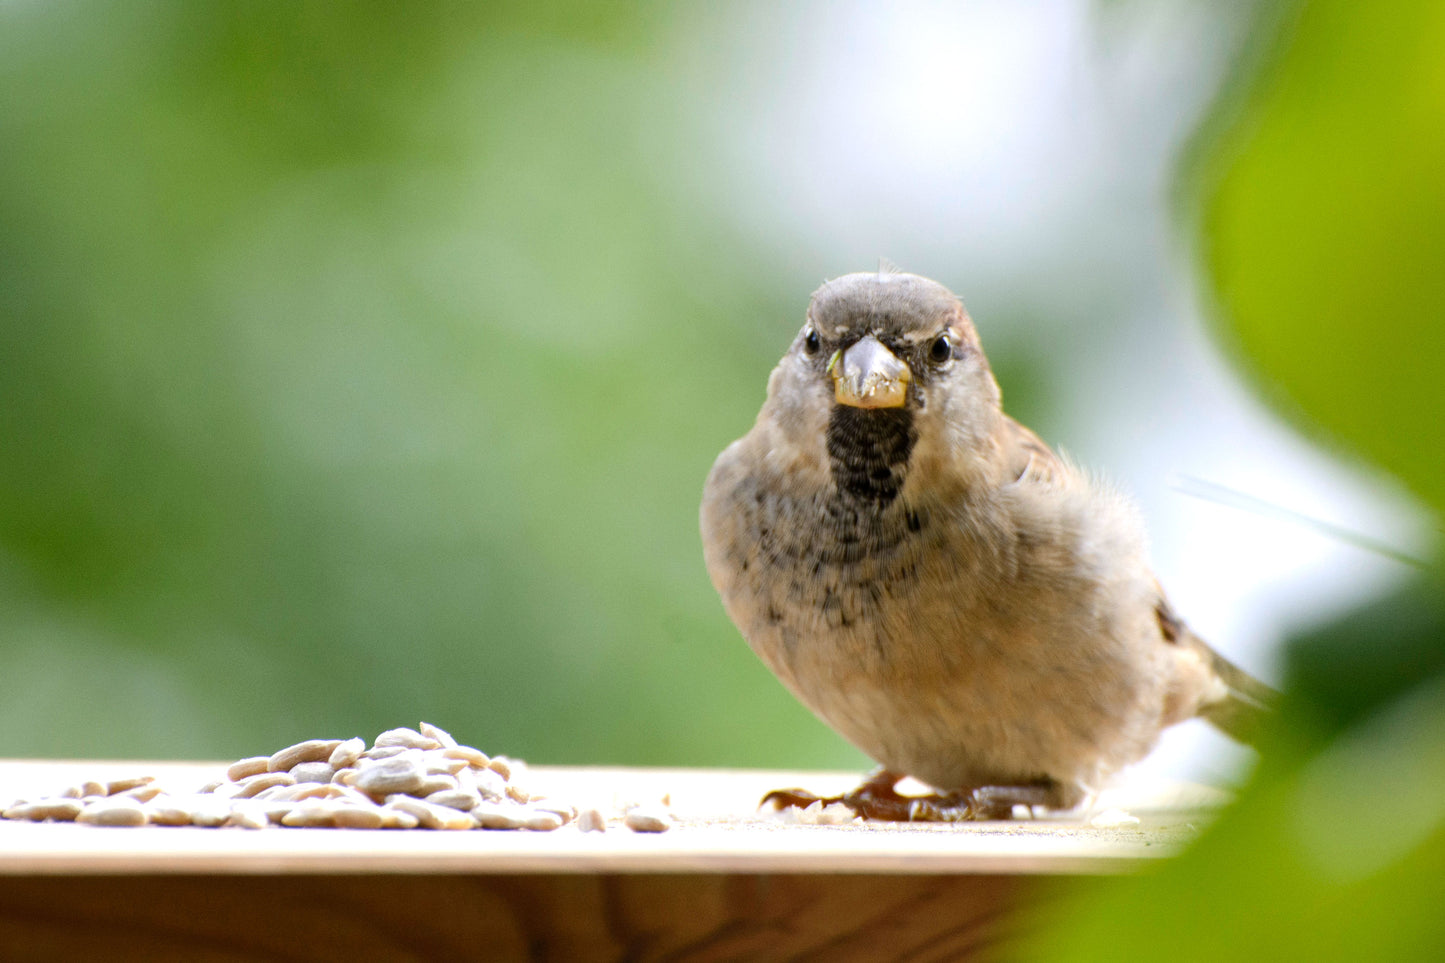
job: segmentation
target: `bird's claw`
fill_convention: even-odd
[[[872,778],[851,792],[836,796],[821,796],[803,789],[770,790],[760,801],[760,808],[771,805],[775,811],[791,808],[805,809],[820,802],[823,807],[841,803],[865,820],[896,822],[960,822],[989,817],[981,815],[971,793],[942,795],[908,796],[896,792],[891,782]]]
[[[863,819],[897,822],[958,822],[1009,819],[1015,805],[1059,807],[1054,787],[1046,785],[983,786],[951,793],[911,796],[898,793],[894,787],[901,777],[883,769],[872,774],[855,790],[839,796],[823,797],[803,789],[775,790],[764,796],[759,806],[771,805],[778,810],[792,807],[805,808],[820,802],[824,807],[837,803],[842,803]]]

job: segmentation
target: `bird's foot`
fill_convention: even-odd
[[[881,769],[870,774],[856,790],[837,796],[826,797],[801,789],[774,790],[763,797],[759,806],[771,805],[777,810],[793,807],[803,809],[820,802],[824,807],[840,802],[864,819],[900,822],[956,822],[1007,819],[1011,816],[1015,805],[1057,805],[1055,788],[1050,785],[984,786],[952,793],[910,796],[898,793],[894,786],[903,777]]]
[[[841,803],[863,818],[890,821],[909,821],[909,805],[914,797],[906,797],[896,792],[894,786],[903,776],[880,768],[871,773],[859,787],[845,794],[834,796],[821,796],[804,789],[775,790],[766,794],[760,802],[760,807],[771,805],[776,810],[791,808],[805,809],[820,802],[824,807]]]

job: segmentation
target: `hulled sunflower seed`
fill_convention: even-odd
[[[326,761],[334,770],[340,770],[352,766],[366,749],[365,740],[360,737],[354,737],[340,743]]]
[[[326,828],[335,826],[334,816],[337,807],[326,800],[309,800],[298,805],[281,818],[281,825],[288,827],[307,828]]]
[[[150,776],[140,776],[109,781],[106,785],[104,795],[114,795],[153,783],[156,777]]]
[[[469,765],[477,769],[487,768],[491,758],[481,751],[469,746],[459,746],[445,747],[442,751],[442,755],[449,758],[464,760]]]
[[[547,810],[532,810],[522,819],[521,828],[534,831],[553,831],[564,825],[565,821],[561,815],[555,812]]]
[[[424,769],[414,757],[398,756],[368,764],[359,769],[352,783],[360,790],[375,798],[382,798],[395,793],[413,793],[427,778]]]
[[[249,777],[241,783],[238,790],[233,794],[233,798],[240,799],[247,799],[253,797],[264,790],[277,786],[290,786],[295,784],[296,780],[290,773],[286,772],[273,771]]]
[[[401,727],[381,733],[372,744],[377,748],[395,747],[412,748],[426,750],[442,748],[442,743],[437,739],[427,736],[407,727]]]
[[[459,744],[448,732],[423,720],[419,726],[419,731],[422,736],[435,740],[442,748],[456,748]]]
[[[326,760],[300,763],[290,769],[289,773],[297,783],[329,783],[334,776],[335,770]]]
[[[459,789],[449,789],[430,794],[425,797],[425,801],[429,803],[463,811],[469,811],[482,802],[480,795],[474,792],[469,792]]]
[[[144,805],[137,800],[122,796],[99,800],[86,806],[76,817],[77,822],[98,826],[125,826],[130,827],[146,825],[147,815]]]
[[[645,807],[634,807],[626,812],[624,822],[627,827],[635,832],[650,833],[658,833],[667,831],[670,827],[671,823],[670,817],[665,813]]]
[[[443,806],[439,806],[402,794],[395,794],[387,798],[386,805],[391,808],[414,815],[423,829],[465,830],[473,828],[475,824],[469,814]]]
[[[304,741],[281,750],[269,757],[268,767],[271,772],[285,772],[302,762],[326,761],[343,740],[325,740],[319,739]]]
[[[4,817],[10,819],[25,819],[37,822],[47,820],[70,822],[74,820],[87,806],[81,799],[62,798],[43,798],[34,802],[20,803],[4,811]]]
[[[270,756],[255,756],[242,759],[229,766],[226,772],[227,779],[234,782],[238,782],[248,777],[269,771]]]
[[[382,828],[386,821],[386,816],[380,807],[348,801],[343,801],[334,808],[332,814],[333,823],[337,828],[376,829]]]
[[[526,812],[518,806],[485,802],[470,811],[470,816],[481,829],[508,830],[521,828]]]

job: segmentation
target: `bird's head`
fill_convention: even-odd
[[[786,433],[797,443],[807,444],[807,435],[829,444],[840,434],[866,442],[883,429],[909,434],[908,450],[915,441],[955,451],[981,445],[998,420],[999,393],[972,323],[958,297],[937,282],[916,275],[883,271],[849,274],[827,282],[813,294],[804,325],[774,373],[769,386],[770,405]]]

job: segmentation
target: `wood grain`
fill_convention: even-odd
[[[556,960],[560,961],[810,959],[844,960],[959,960],[1008,938],[1007,910],[1028,898],[1032,881],[998,876],[730,875],[546,875],[500,876],[173,876],[0,878],[0,959],[11,961],[82,959],[125,961],[281,961]]]

